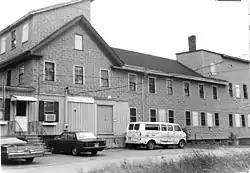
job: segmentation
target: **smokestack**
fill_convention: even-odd
[[[188,37],[189,47],[189,51],[192,52],[190,51],[195,51],[196,49],[196,36],[194,35],[192,35]]]

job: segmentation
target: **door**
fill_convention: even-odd
[[[113,106],[105,105],[98,105],[97,108],[97,134],[113,134]]]
[[[177,144],[179,143],[179,141],[182,137],[183,133],[180,127],[178,126],[180,125],[174,125],[174,143]]]
[[[165,124],[161,124],[161,137],[160,142],[163,144],[167,144],[169,142],[168,139],[168,135],[167,126]]]
[[[15,119],[19,125],[16,125],[16,131],[27,131],[28,124],[27,111],[26,113],[27,108],[25,107],[27,107],[27,103],[24,101],[17,101],[16,104],[16,115]]]
[[[167,139],[169,144],[173,144],[174,142],[174,130],[173,125],[167,125],[167,131],[168,129],[167,134]]]

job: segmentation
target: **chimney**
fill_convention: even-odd
[[[195,51],[196,49],[196,36],[194,35],[192,35],[188,37],[189,47],[189,51],[192,52],[190,51]]]

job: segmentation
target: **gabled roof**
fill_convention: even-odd
[[[191,69],[185,66],[179,62],[174,60],[169,59],[151,55],[135,52],[121,49],[113,48],[113,49],[115,52],[121,59],[125,64],[130,65],[142,67],[144,67],[148,69],[155,70],[167,73],[171,73],[187,75],[197,77],[204,77]]]
[[[68,2],[56,4],[51,6],[46,7],[35,10],[32,11],[28,13],[13,23],[2,30],[0,31],[0,35],[22,22],[36,14],[52,10],[59,8],[60,8],[70,5],[82,2],[83,1],[87,1],[85,0],[73,0]],[[93,1],[95,0],[91,0],[89,1]]]
[[[123,61],[119,58],[104,40],[91,25],[87,19],[82,15],[80,15],[69,22],[51,34],[41,41],[36,45],[30,49],[10,59],[8,59],[0,64],[0,69],[4,67],[13,63],[16,63],[22,60],[26,57],[26,61],[28,57],[29,58],[32,58],[33,55],[40,56],[35,53],[44,46],[48,44],[55,39],[72,27],[78,24],[89,34],[89,36],[95,40],[97,45],[106,53],[108,58],[112,62],[116,65],[120,66],[124,65]]]
[[[176,53],[176,55],[180,55],[185,54],[196,52],[203,51],[214,54],[221,56],[223,58],[232,60],[239,61],[244,63],[248,63],[249,65],[250,61],[248,60],[243,59],[236,57],[220,53],[207,50],[203,49],[197,49],[199,50],[192,51],[188,51],[184,52]]]

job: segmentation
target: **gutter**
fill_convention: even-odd
[[[154,70],[149,70],[148,68],[147,73],[150,74],[161,76],[172,77],[176,78],[192,80],[197,81],[206,82],[216,84],[224,85],[228,85],[228,82],[223,80],[219,80],[211,79],[203,77],[188,76],[186,75],[174,73],[168,73],[160,71]],[[114,69],[123,70],[137,72],[141,73],[145,73],[145,68],[143,67],[127,65],[126,65],[122,67],[114,66],[111,67]]]

